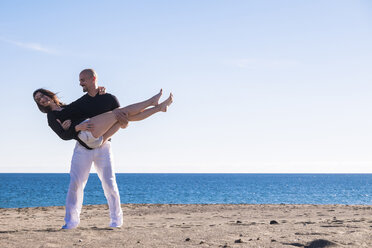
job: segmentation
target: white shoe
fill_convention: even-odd
[[[79,224],[72,225],[74,224],[66,224],[62,226],[62,229],[73,229],[77,227],[78,225]]]

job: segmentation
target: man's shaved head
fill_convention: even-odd
[[[89,77],[90,78],[94,77],[97,81],[97,73],[92,69],[85,69],[81,71],[80,74],[83,74]]]
[[[84,69],[84,70],[80,72],[79,77],[80,85],[83,89],[83,92],[87,92],[92,96],[94,96],[97,92],[97,76],[96,72],[92,69]]]

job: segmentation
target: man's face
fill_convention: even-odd
[[[85,73],[83,73],[79,75],[80,86],[82,86],[83,90],[83,92],[87,92],[89,88],[91,88],[94,84],[94,77],[91,77]]]

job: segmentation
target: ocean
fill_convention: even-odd
[[[357,204],[372,205],[372,174],[138,174],[116,173],[122,203],[187,204],[341,204],[352,205]],[[16,208],[46,206],[64,206],[69,182],[69,174],[0,173],[0,208]],[[106,204],[106,200],[97,174],[90,174],[84,193],[84,205],[99,204]]]

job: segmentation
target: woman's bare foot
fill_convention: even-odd
[[[159,100],[162,95],[162,88],[159,93],[154,96],[150,99],[151,101],[151,105],[154,106],[158,105],[159,104]]]
[[[160,111],[165,112],[167,111],[167,107],[171,104],[172,104],[173,100],[173,95],[171,92],[170,95],[166,100],[159,104],[160,110]]]

